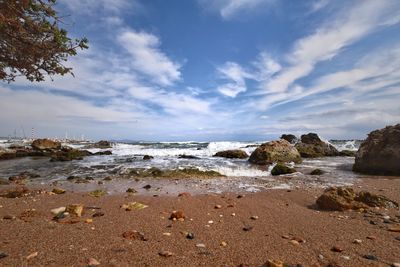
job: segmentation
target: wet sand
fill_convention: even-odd
[[[0,198],[0,250],[9,256],[0,259],[0,266],[87,266],[87,258],[93,258],[100,262],[100,266],[240,266],[262,266],[269,260],[280,260],[292,265],[315,266],[379,266],[389,266],[395,262],[400,262],[400,233],[387,231],[389,226],[399,225],[383,223],[380,214],[367,219],[364,214],[356,211],[336,212],[318,211],[314,206],[316,198],[324,191],[321,187],[290,190],[271,190],[255,193],[247,193],[239,199],[237,193],[207,194],[184,197],[117,194],[95,198],[83,192],[70,192],[60,195],[39,194],[15,199]],[[400,203],[400,179],[372,179],[361,179],[353,187],[356,191],[365,190],[384,195]],[[74,224],[59,223],[52,220],[51,209],[80,202],[87,207],[96,207],[101,209],[85,209],[84,215]],[[133,201],[144,203],[150,207],[140,210],[124,211],[120,205]],[[122,233],[133,230],[142,232],[148,241],[124,239]],[[183,221],[172,221],[168,219],[173,210],[182,210],[187,218]],[[398,210],[372,209],[379,213],[384,213],[394,218],[400,215]],[[97,211],[104,212],[104,216],[93,218],[93,223],[85,223],[85,219],[90,218]],[[160,251],[168,251],[174,254],[170,257],[159,256]],[[194,234],[194,239],[187,239],[182,232],[190,232]],[[375,255],[379,260],[366,260],[363,255]],[[341,253],[330,251],[334,245],[343,249]],[[290,243],[293,238],[306,241],[298,244]],[[354,239],[362,239],[362,244],[353,244]],[[35,252],[39,253],[28,260],[27,256]],[[8,217],[15,215],[16,219],[3,219]],[[258,216],[258,220],[253,220],[250,216]],[[215,205],[221,205],[221,209],[215,209]],[[377,225],[370,224],[371,220],[376,221]],[[195,245],[204,244],[204,249]],[[244,231],[244,227],[252,228],[248,231]],[[227,246],[221,246],[221,242],[225,242]]]

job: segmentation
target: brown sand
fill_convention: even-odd
[[[335,262],[340,266],[389,266],[394,262],[400,262],[400,240],[396,239],[400,234],[386,230],[390,224],[383,223],[380,217],[373,218],[379,225],[370,224],[363,214],[355,211],[341,212],[320,212],[313,208],[316,197],[322,193],[322,188],[313,189],[299,189],[289,192],[285,190],[271,190],[259,193],[247,194],[242,198],[237,198],[237,193],[227,193],[220,195],[200,195],[189,197],[160,197],[117,195],[95,198],[83,193],[68,193],[61,195],[52,195],[44,194],[16,199],[0,198],[0,218],[8,215],[17,216],[15,220],[0,220],[0,251],[7,253],[7,257],[0,259],[0,266],[87,266],[87,258],[94,258],[104,266],[238,266],[242,263],[246,266],[261,266],[269,259],[280,260],[293,265],[311,266],[316,263],[326,266],[329,262]],[[84,223],[85,218],[90,218],[95,211],[88,209],[78,224],[63,224],[52,221],[51,209],[73,203],[81,203],[87,206],[100,207],[105,216],[93,218],[93,223]],[[362,189],[382,194],[400,203],[400,179],[388,180],[365,179],[353,187],[358,191]],[[147,209],[128,211],[120,209],[120,205],[132,201],[137,201],[149,205]],[[148,241],[123,239],[122,234],[130,229],[143,232]],[[167,219],[173,210],[182,210],[187,217],[185,221],[172,221]],[[282,237],[282,236],[297,237],[307,241],[297,245]],[[18,217],[27,209],[36,209],[29,216],[22,217],[26,222]],[[362,258],[366,254],[372,254],[378,257],[379,261],[373,261]],[[159,251],[171,251],[173,256],[166,258],[158,255]],[[192,232],[195,237],[192,241],[183,236],[182,231]],[[399,210],[379,211],[393,216],[400,215]],[[340,253],[331,251],[332,246],[339,246],[345,250]],[[37,256],[27,260],[26,257],[34,252],[38,252]],[[362,239],[362,244],[353,244],[353,239]],[[253,226],[251,231],[243,231],[244,226]],[[258,216],[257,221],[249,218],[254,215]],[[205,248],[195,247],[200,243],[204,244]],[[215,205],[221,205],[222,209],[214,209]],[[367,239],[368,236],[375,236],[375,240]],[[226,246],[220,246],[222,241],[226,242]],[[172,233],[168,237],[162,233]],[[343,256],[348,256],[350,260],[344,259]],[[320,253],[325,258],[319,259]]]

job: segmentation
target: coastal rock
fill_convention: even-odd
[[[320,209],[327,210],[335,210],[342,211],[352,209],[358,209],[372,207],[376,207],[393,208],[398,207],[397,203],[383,196],[377,195],[364,191],[356,194],[352,188],[336,187],[333,187],[326,189],[324,193],[317,199],[316,203]]]
[[[299,140],[295,135],[291,134],[282,134],[280,138],[281,139],[283,139],[287,141],[292,144],[294,144],[298,142]]]
[[[319,169],[313,169],[315,170],[311,171],[310,175],[321,175],[325,173],[323,170]]]
[[[279,163],[275,165],[271,171],[271,174],[274,176],[280,175],[293,173],[297,171],[293,168],[287,167],[286,165]]]
[[[354,157],[355,157],[356,153],[356,151],[348,150],[343,150],[339,152],[339,156]]]
[[[244,151],[236,149],[237,150],[228,150],[217,152],[218,153],[214,154],[214,157],[234,158],[240,159],[244,159],[249,157],[247,153]]]
[[[18,187],[7,191],[4,193],[0,193],[0,197],[11,198],[18,198],[26,196],[30,193],[30,190],[25,187]]]
[[[0,148],[0,160],[6,160],[13,159],[17,157],[16,152],[15,150],[3,149]]]
[[[400,175],[400,124],[389,126],[385,128],[371,132],[366,140],[361,145],[356,154],[355,163],[352,169],[357,172],[380,175]]]
[[[93,154],[96,155],[112,155],[112,151],[108,150],[104,151],[99,151]]]
[[[92,145],[95,147],[98,148],[110,148],[112,147],[110,142],[105,140],[101,140]]]
[[[61,147],[61,143],[57,141],[54,141],[50,139],[37,139],[33,141],[31,145],[33,149],[39,150],[60,149]]]
[[[10,183],[8,180],[1,178],[0,179],[0,185],[9,185]]]
[[[93,154],[89,152],[90,151],[70,148],[69,147],[65,147],[60,150],[52,154],[50,162],[51,160],[52,162],[59,161],[63,161],[82,160],[85,156],[89,156]]]
[[[148,155],[144,155],[143,158],[143,160],[150,160],[154,158],[153,156]]]
[[[263,144],[256,149],[251,155],[248,162],[261,165],[270,164],[277,162],[283,163],[284,162],[290,162],[301,163],[301,157],[299,153],[295,147],[286,140],[280,139],[282,140],[268,142]]]
[[[183,159],[199,159],[201,158],[191,155],[181,154],[183,155],[179,155],[178,158]]]
[[[301,136],[301,142],[297,143],[296,146],[297,149],[303,158],[310,158],[330,156],[339,156],[340,154],[338,150],[333,146],[332,145],[321,140],[319,136],[315,133],[310,133]]]

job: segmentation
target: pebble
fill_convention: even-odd
[[[209,223],[207,224],[213,224],[215,222],[211,220],[207,222]]]
[[[53,215],[56,215],[60,213],[65,212],[66,208],[67,207],[60,207],[58,208],[52,209],[51,212]]]
[[[362,240],[358,239],[354,239],[353,242],[355,244],[361,244],[362,242]]]
[[[324,256],[321,254],[320,255],[319,253],[318,258],[322,260],[324,259]]]
[[[196,247],[201,248],[205,248],[206,247],[205,244],[201,243],[197,244],[196,243]]]
[[[393,232],[400,232],[400,226],[393,226],[395,227],[390,227],[389,226],[388,231]]]
[[[213,208],[217,209],[221,209],[222,207],[222,205],[215,205],[215,207]]]
[[[171,236],[172,234],[168,232],[162,234],[165,236]]]
[[[34,252],[30,254],[25,258],[28,260],[29,260],[38,256],[38,252]]]
[[[331,250],[335,252],[340,252],[344,251],[344,249],[340,247],[337,246],[333,246]]]
[[[374,255],[366,254],[368,255],[364,255],[363,258],[370,260],[377,261],[378,259],[378,257]]]
[[[345,260],[350,260],[350,257],[348,256],[341,256],[341,258],[343,258]]]
[[[400,241],[400,236],[396,236],[398,237],[395,237],[396,240]]]
[[[151,185],[148,184],[148,185],[143,186],[143,190],[144,189],[148,190],[151,189]]]
[[[93,218],[97,217],[101,217],[105,215],[105,213],[100,211],[99,212],[95,212],[92,216]]]
[[[173,220],[177,220],[181,219],[181,220],[183,219],[184,220],[186,216],[185,215],[183,212],[184,211],[173,211],[172,214],[171,214],[169,219]]]
[[[298,241],[294,240],[290,240],[289,242],[294,245],[299,245],[300,243]]]
[[[9,255],[7,253],[0,251],[0,259],[7,257]]]
[[[256,220],[260,218],[259,217],[255,215],[254,215],[250,217],[252,220]]]
[[[253,228],[253,226],[245,226],[244,228],[243,226],[243,231],[251,231]]]
[[[185,235],[186,237],[186,238],[191,240],[195,238],[194,234],[189,232]]]
[[[376,237],[374,236],[367,236],[367,239],[374,240],[376,240]]]
[[[159,254],[159,256],[166,257],[170,257],[174,255],[172,252],[168,251],[161,251],[157,254]]]
[[[148,240],[144,235],[143,233],[136,231],[127,231],[122,234],[123,238],[128,239],[137,240],[146,241]]]
[[[222,241],[220,244],[220,246],[224,247],[228,245],[227,244],[225,241]]]
[[[87,266],[91,267],[92,266],[96,266],[100,265],[100,262],[93,258],[89,258],[87,261]]]
[[[17,218],[15,216],[9,215],[5,215],[3,218],[3,220],[14,220]]]
[[[400,263],[393,263],[392,262],[391,267],[400,267]]]
[[[93,223],[93,219],[89,218],[85,220],[85,223]]]
[[[233,216],[233,217],[237,215],[234,213],[232,213],[231,216]]]

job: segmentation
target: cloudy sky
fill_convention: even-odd
[[[37,136],[63,137],[67,131],[70,136],[83,134],[91,138],[143,140],[262,140],[274,138],[283,133],[299,134],[314,131],[327,138],[364,138],[369,131],[400,122],[400,0],[309,0],[305,1],[275,0],[58,0],[57,8],[65,17],[65,26],[74,37],[88,37],[91,47],[68,62],[73,68],[75,76],[56,77],[41,83],[31,83],[21,79],[12,84],[0,83],[0,136],[6,136],[22,129],[29,133],[33,126]]]

